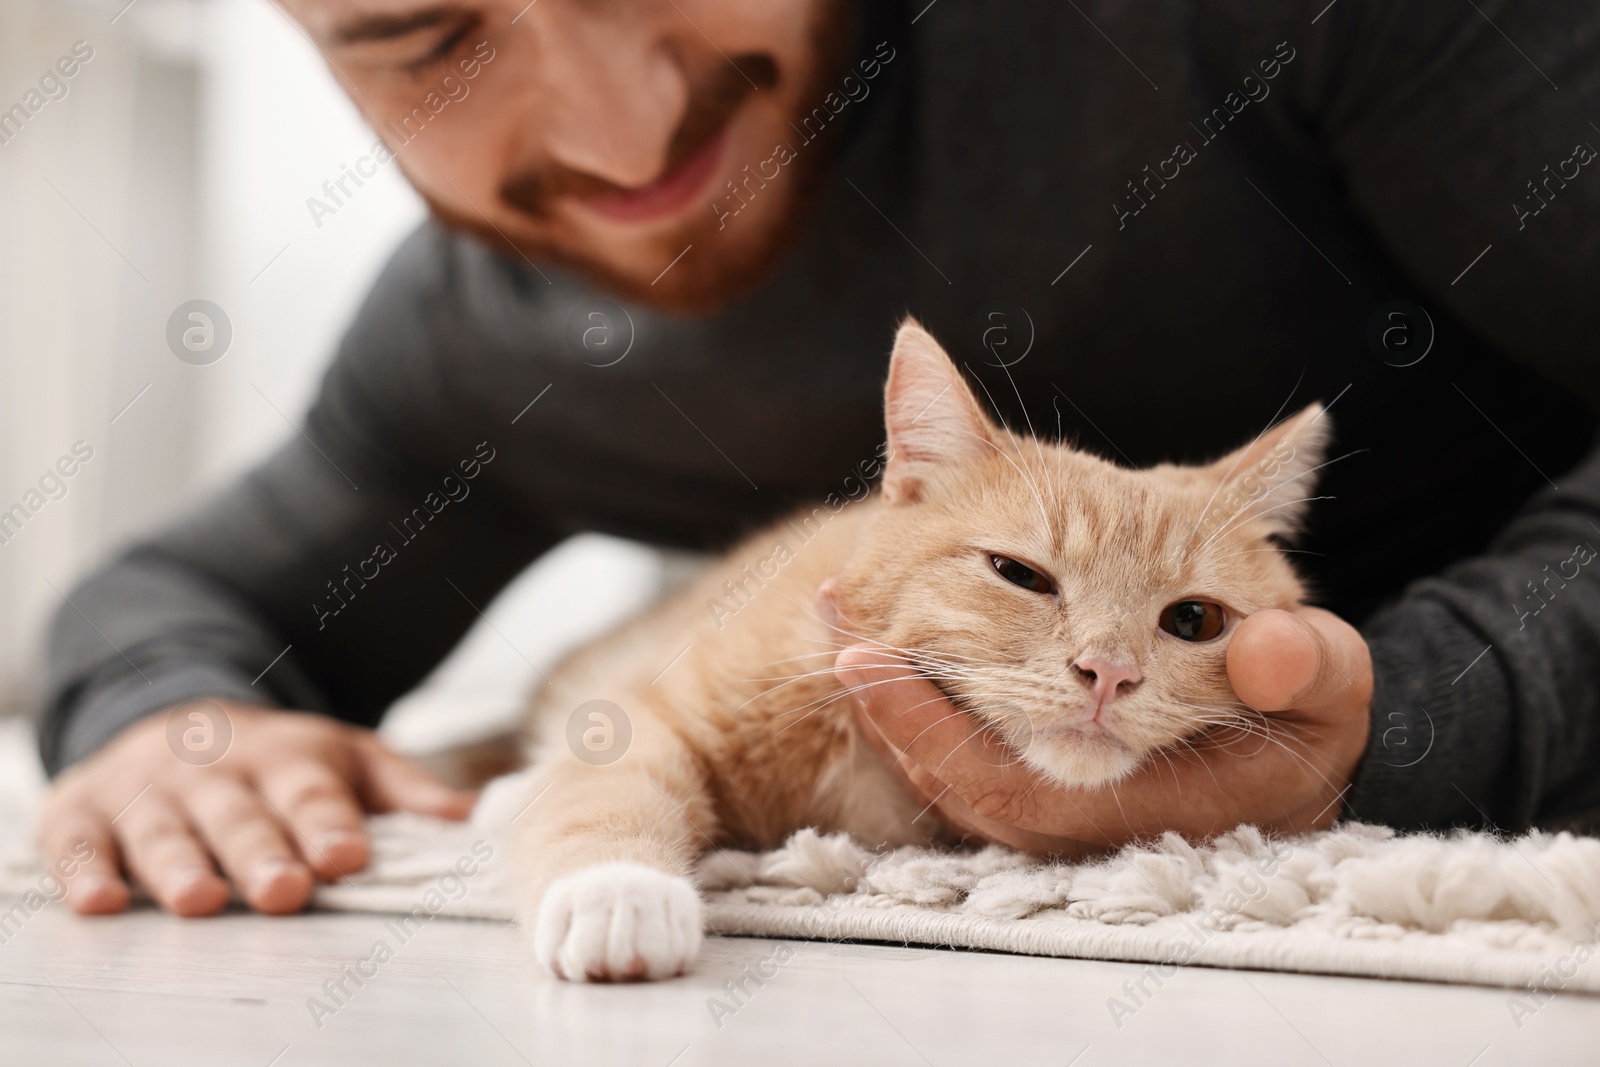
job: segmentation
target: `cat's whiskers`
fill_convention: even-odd
[[[775,731],[774,736],[779,735],[813,715],[823,710],[841,698],[854,695],[877,686],[893,683],[901,679],[877,679],[828,693],[823,697],[777,713],[779,715],[788,715],[804,710],[805,714]],[[923,702],[928,704],[942,698],[942,695]]]
[[[1006,723],[1003,716],[996,716],[986,719],[986,714],[994,712],[995,708],[989,706],[967,707],[957,706],[957,713],[971,716],[976,722],[974,730],[961,744],[964,745],[986,730],[991,731],[999,735],[998,739],[1009,749],[1015,752],[1005,734]],[[913,738],[913,743],[934,726],[956,716],[946,715],[927,726]],[[1024,712],[1022,718],[1028,723],[1031,731],[1031,719]],[[940,769],[949,757],[948,753],[939,765]],[[1022,763],[1021,752],[1014,763]]]
[[[1182,561],[1186,563],[1224,532],[1232,523],[1225,524],[1224,529],[1218,531],[1204,543],[1197,547],[1192,544],[1211,509],[1212,504],[1224,488],[1234,483],[1234,475],[1239,465],[1248,455],[1253,454],[1255,447],[1265,435],[1275,427],[1279,416],[1304,378],[1304,369],[1301,374],[1294,388],[1264,429],[1244,448],[1237,450],[1234,462],[1218,481],[1204,505],[1199,509],[1188,539],[1189,547],[1184,550]],[[1308,471],[1300,472],[1284,480],[1257,499],[1249,502],[1242,510],[1242,520],[1251,517],[1251,509],[1282,486],[1294,483],[1313,471],[1320,469],[1328,463],[1322,463]],[[1258,517],[1266,512],[1257,512],[1254,517]]]
[[[848,696],[879,685],[890,685],[891,681],[899,681],[899,678],[869,678],[869,680],[835,689],[831,689],[815,699],[779,712],[779,715],[791,715],[799,710],[808,709],[812,704],[825,705],[841,696]],[[809,677],[820,677],[834,673],[831,669],[791,678],[783,683],[764,689],[739,706],[736,712],[741,712],[753,702],[775,693],[786,686]]]
[[[1031,667],[1008,665],[984,669],[975,679],[987,683],[988,689],[984,696],[991,701],[1011,696],[1016,697],[1016,703],[1036,707],[1057,707],[1070,701],[1075,694],[1071,689],[1061,684],[1062,678],[1053,678]]]
[[[1161,756],[1165,763],[1171,770],[1174,776],[1175,785],[1181,794],[1181,776],[1176,765],[1173,761],[1171,751],[1168,746],[1164,746],[1156,750],[1156,754]]]
[[[902,681],[902,676],[896,674],[890,677],[876,678],[851,686],[842,686],[837,689],[831,689],[823,695],[805,703],[774,713],[783,716],[805,712],[776,732],[781,733],[803,721],[841,697],[855,694],[874,687]],[[825,677],[835,674],[831,667],[785,679],[754,694],[736,709],[735,714],[757,700],[771,696],[782,688],[810,678]],[[942,699],[944,695],[941,691],[937,699]]]
[[[829,642],[830,647],[816,652],[805,653],[766,661],[765,666],[775,666],[807,659],[813,659],[826,656],[835,658],[846,646],[842,646],[835,642]],[[959,655],[959,653],[943,652],[939,655],[954,656]],[[987,662],[971,657],[964,657],[975,662]]]
[[[1268,728],[1268,722],[1264,714],[1243,704],[1216,706],[1177,701],[1175,705],[1201,714],[1182,716],[1185,722],[1208,726],[1225,727],[1244,732],[1265,732]]]
[[[1047,508],[1037,486],[1002,447],[986,437],[978,434],[970,434],[995,451],[998,455],[1008,463],[1028,487],[1039,507],[1044,528],[1048,531],[1053,531],[1053,525]]]
[[[932,772],[937,777],[950,757],[958,750],[963,747],[981,732],[984,728],[980,723],[971,733],[948,752],[934,768]],[[907,743],[907,750],[913,745],[927,732],[942,723],[967,714],[959,709],[953,713],[942,716],[930,723]]]
[[[908,661],[922,661],[934,667],[940,675],[947,672],[958,673],[975,669],[983,664],[962,663],[955,661],[948,652],[896,646],[879,641],[880,646]],[[804,672],[798,675],[783,675],[771,678],[745,678],[741,680],[756,682],[771,681],[787,684],[804,678],[825,675],[833,672],[835,668],[831,664],[816,670]],[[843,646],[839,646],[832,649],[769,661],[768,666],[805,659],[836,656]]]
[[[1245,522],[1282,508],[1318,500],[1333,499],[1329,496],[1316,496],[1303,498],[1260,511],[1252,511],[1253,508],[1284,487],[1311,476],[1332,464],[1369,450],[1368,448],[1356,449],[1300,472],[1275,484],[1259,497],[1251,501],[1232,519],[1188,555],[1202,550],[1229,530],[1236,528]],[[1198,533],[1200,522],[1194,528]],[[1210,507],[1210,499],[1205,507]]]
[[[1126,810],[1121,802],[1120,795],[1117,788],[1119,783],[1119,780],[1113,780],[1109,785],[1109,790],[1117,806],[1125,827],[1131,830],[1132,824],[1127,815]],[[1149,876],[1145,876],[1147,880]]]
[[[1243,758],[1252,758],[1261,752],[1271,740],[1267,735],[1232,723],[1212,723],[1199,735],[1182,740],[1191,743],[1190,748],[1197,748],[1202,738],[1208,746],[1239,755],[1234,749],[1246,739],[1253,737],[1258,738],[1261,743],[1254,751],[1243,754]]]
[[[786,687],[809,679],[834,675],[834,668],[828,667],[816,671],[812,671],[778,680],[776,684],[758,691],[733,710],[732,714],[737,714],[756,701],[769,696]],[[824,697],[799,706],[791,711],[799,710],[819,701],[823,703],[840,695],[851,693],[871,685],[882,684],[899,679],[874,679],[861,685],[830,690]],[[744,679],[748,681],[763,681],[766,679]]]
[[[1017,399],[1028,427],[1029,435],[1046,485],[1050,490],[1051,502],[1059,508],[1061,497],[1058,483],[1051,481],[1046,463],[1043,443],[1035,431],[1020,391],[1008,365],[1002,360],[1002,367]],[[1059,549],[1060,545],[1060,523],[1051,521],[1046,510],[1045,531],[1053,547]],[[1060,449],[1056,449],[1059,472]]]
[[[1275,484],[1264,493],[1247,504],[1240,512],[1238,516],[1206,541],[1207,545],[1227,530],[1235,527],[1252,518],[1257,518],[1272,511],[1295,504],[1334,498],[1330,496],[1306,497],[1251,514],[1251,509],[1285,487],[1308,477],[1337,462],[1369,450],[1365,448],[1356,449],[1300,472]]]
[[[1261,548],[1246,549],[1213,558],[1217,562],[1247,554],[1264,553],[1287,554],[1301,554],[1317,556],[1325,556],[1325,553],[1306,550],[1287,548],[1275,545]]]
[[[1249,720],[1248,730],[1243,722],[1231,721],[1220,725],[1261,737],[1266,742],[1277,745],[1330,788],[1336,788],[1322,771],[1303,754],[1276,735],[1271,728],[1274,722],[1270,716],[1257,712],[1258,719]],[[1202,742],[1216,747],[1223,747],[1212,738],[1204,736],[1183,739],[1177,744],[1195,749],[1198,754]],[[1298,740],[1295,734],[1287,729],[1281,731],[1291,739]]]
[[[781,715],[787,715],[802,711],[807,712],[777,731],[782,733],[841,697],[851,695],[873,687],[898,682],[904,680],[899,674],[891,677],[870,679],[866,682],[831,690],[820,697],[801,705],[775,713]],[[810,678],[830,676],[835,672],[831,667],[787,678],[775,685],[756,693],[737,708],[735,714],[762,697],[769,696],[785,686]],[[943,692],[931,700],[944,699]]]
[[[955,656],[960,654],[943,650],[915,647],[896,646],[879,637],[856,633],[841,625],[837,621],[829,622],[817,614],[813,606],[805,609],[813,618],[841,634],[858,642],[875,644],[894,652],[906,655],[919,654],[931,657]],[[800,637],[802,641],[827,643],[837,651],[847,647],[827,639]],[[998,650],[991,649],[975,641],[971,641],[975,646],[997,656],[1001,654]],[[961,635],[962,640],[973,640],[965,635]]]
[[[1039,505],[1046,534],[1053,536],[1055,529],[1037,483],[1015,462],[1001,445],[980,437],[1005,459],[1028,485]],[[1029,437],[1034,441],[1036,449],[1041,447],[1037,437],[1033,435],[1031,419],[1022,400],[1020,392],[1017,392],[1018,401],[1029,430]],[[999,409],[984,380],[977,378],[978,383],[990,401],[990,409],[998,415]],[[1004,419],[1000,418],[1000,427],[1010,443],[1014,443],[1018,437],[1005,423]],[[1009,372],[1009,368],[1004,368],[1008,379],[1016,390],[1016,385]]]
[[[951,748],[935,767],[932,773],[937,777],[940,771],[942,771],[945,764],[954,754],[969,743],[982,732],[983,727],[979,726],[971,733],[955,746]],[[996,769],[1001,769],[998,765]]]
[[[969,664],[929,662],[918,657],[904,656],[904,662],[861,665],[857,670],[900,671],[907,667],[912,668],[914,673],[923,675],[936,683],[943,681],[986,681],[992,673],[1004,671],[1004,667],[993,667],[980,664]],[[788,680],[825,675],[835,670],[832,666],[794,676],[785,676]],[[747,679],[754,681],[777,680],[773,679]]]
[[[1299,498],[1281,503],[1260,511],[1253,511],[1247,508],[1210,536],[1195,551],[1202,551],[1227,533],[1243,525],[1247,522],[1256,520],[1272,512],[1311,502],[1334,499],[1331,495],[1319,495]],[[1261,499],[1270,494],[1270,489]]]
[[[892,669],[903,666],[910,666],[924,673],[931,673],[935,678],[976,676],[975,672],[1003,669],[1003,665],[994,665],[979,661],[966,662],[937,658],[929,654],[913,650],[887,648],[895,653],[902,663],[869,664],[857,669]],[[745,677],[739,680],[752,682],[783,681],[829,673],[836,669],[830,661],[826,666],[797,675],[789,674],[761,677]],[[771,661],[765,666],[777,666],[799,660],[826,657],[831,660],[836,658],[840,649]]]
[[[1249,445],[1236,451],[1233,463],[1218,482],[1211,495],[1198,513],[1190,537],[1190,542],[1197,533],[1218,493],[1232,482],[1233,476],[1239,465],[1254,449],[1261,439],[1278,424],[1278,419],[1290,402],[1304,379],[1306,371],[1304,366],[1294,386],[1266,425],[1251,441]]]

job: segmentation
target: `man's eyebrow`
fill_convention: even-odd
[[[466,7],[450,4],[442,4],[401,14],[376,14],[358,17],[332,28],[328,35],[329,44],[338,45],[382,41],[403,37],[409,34],[460,20],[471,13]]]

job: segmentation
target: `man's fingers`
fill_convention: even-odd
[[[120,873],[117,849],[111,834],[109,820],[80,802],[75,801],[52,812],[42,829],[40,847],[45,866],[64,883],[68,903],[78,914],[109,914],[125,910],[129,897],[129,890]]]
[[[1371,670],[1367,646],[1357,631],[1342,619],[1322,609],[1304,608],[1291,612],[1269,609],[1243,620],[1230,642],[1226,658],[1230,681],[1239,698],[1256,710],[1273,712],[1291,709],[1313,712],[1356,705],[1364,708],[1370,700]]]
[[[416,763],[392,751],[374,736],[364,740],[360,746],[364,765],[359,784],[359,791],[368,810],[379,812],[404,811],[451,819],[464,819],[470,814],[476,799],[475,794],[453,789]]]
[[[994,842],[1037,855],[1065,859],[1076,859],[1103,850],[1103,845],[1044,834],[979,815],[953,789],[949,789],[935,802],[934,807],[946,823],[981,842]]]
[[[313,886],[312,875],[288,837],[291,832],[253,786],[231,776],[215,776],[186,795],[190,817],[245,901],[253,908],[269,914],[285,914],[300,910],[308,902]]]
[[[370,845],[365,829],[361,807],[350,785],[330,767],[322,763],[306,761],[263,773],[259,784],[263,794],[283,820],[288,823],[300,854],[322,879],[332,882],[364,867],[370,857]]]
[[[934,778],[891,743],[871,716],[868,703],[856,698],[854,705],[857,723],[864,739],[901,782],[908,794],[922,804],[931,806],[942,792],[948,790],[948,786]]]
[[[1027,826],[1038,779],[1015,754],[986,735],[979,722],[950,703],[938,688],[888,651],[857,645],[841,652],[835,664],[840,678],[852,690],[861,709],[881,733],[883,739],[940,784],[917,780],[915,768],[908,770],[920,791],[937,793],[948,784],[980,818]]]
[[[164,908],[181,916],[213,915],[227,903],[227,886],[215,873],[209,854],[177,803],[153,788],[137,798],[117,815],[112,827],[127,869]]]
[[[858,701],[856,705],[856,717],[864,738],[890,768],[910,795],[926,808],[919,819],[928,817],[927,812],[936,811],[946,825],[973,838],[994,841],[1022,848],[1006,831],[1016,829],[979,818],[948,784],[941,782],[889,742],[868,712],[864,702]]]

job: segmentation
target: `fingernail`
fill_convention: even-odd
[[[101,875],[81,875],[69,883],[68,898],[73,908],[81,914],[106,914],[120,911],[127,906],[129,893],[127,887],[117,880]]]
[[[332,852],[345,850],[358,845],[361,839],[361,835],[353,831],[347,830],[330,830],[319,834],[313,841],[314,846],[321,852]]]
[[[432,806],[436,812],[447,815],[460,812],[464,810],[469,811],[476,804],[476,796],[472,793],[460,791],[441,786],[433,801]]]
[[[68,883],[68,895],[77,894],[82,900],[92,901],[106,894],[111,891],[114,883],[110,880],[100,875],[81,875]]]
[[[169,900],[178,900],[188,895],[200,883],[212,873],[200,867],[188,867],[171,872],[163,880],[163,896]]]
[[[298,871],[299,865],[281,860],[274,860],[260,863],[252,870],[249,881],[249,896],[256,897],[267,893],[282,879]]]
[[[68,882],[68,891],[91,895],[101,892],[110,884],[108,880],[102,876],[93,874],[85,874],[73,879]]]

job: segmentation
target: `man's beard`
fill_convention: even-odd
[[[620,297],[678,313],[708,313],[758,288],[797,239],[819,198],[845,122],[835,122],[797,148],[778,179],[787,188],[764,230],[747,233],[745,241],[722,241],[719,232],[726,223],[713,212],[700,224],[689,219],[657,240],[659,263],[664,267],[689,244],[714,250],[721,241],[720,255],[688,256],[652,282],[614,268],[555,240],[510,235],[477,211],[459,211],[417,187],[434,216],[449,227],[472,234],[492,249],[529,263],[563,268]],[[689,103],[670,145],[663,174],[670,173],[706,146],[758,92],[770,92],[778,81],[778,66],[768,54],[754,53],[735,56],[708,69],[690,88]],[[508,177],[499,190],[499,199],[546,230],[557,224],[551,206],[562,197],[594,197],[627,192],[623,187],[559,164],[548,163]],[[790,124],[819,104],[844,64],[855,35],[856,20],[849,0],[826,0],[818,6],[809,35],[815,64],[796,98]]]

